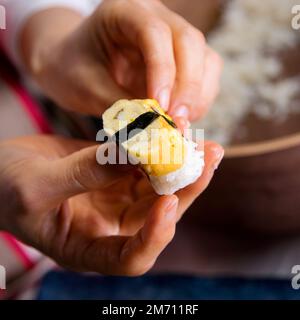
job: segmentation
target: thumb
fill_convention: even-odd
[[[89,191],[107,187],[129,174],[133,167],[129,165],[109,164],[100,165],[97,161],[96,156],[98,150],[101,149],[106,149],[108,145],[104,144],[100,146],[97,145],[86,148],[76,152],[64,158],[54,161],[51,165],[48,171],[48,175],[50,182],[50,186],[52,186],[54,190],[52,196],[57,197],[63,200],[72,196]]]

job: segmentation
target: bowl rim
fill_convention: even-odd
[[[258,142],[241,144],[225,147],[225,158],[230,158],[249,157],[261,155],[283,150],[294,147],[298,145],[300,146],[300,133],[296,133],[290,135],[270,140],[263,140]]]

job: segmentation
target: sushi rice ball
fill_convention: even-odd
[[[170,117],[165,113],[156,100],[149,99],[143,100],[124,100],[118,101],[105,111],[102,117],[104,130],[111,140],[115,141],[123,151],[125,151],[131,163],[138,164],[147,175],[156,193],[160,195],[170,195],[196,181],[203,172],[204,164],[204,151],[197,151],[197,144],[190,140],[187,140],[177,129],[175,124]]]

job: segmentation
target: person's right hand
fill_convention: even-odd
[[[27,22],[22,33],[22,50],[25,63],[31,73],[46,93],[60,105],[71,110],[99,116],[105,109],[117,100],[123,98],[156,98],[175,120],[179,118],[192,120],[202,117],[212,103],[218,93],[222,62],[218,54],[207,45],[203,34],[178,15],[170,10],[157,0],[104,0],[91,17],[84,20],[74,11],[61,8],[54,8],[37,13]]]
[[[139,275],[150,269],[161,252],[173,238],[177,222],[189,206],[203,191],[210,181],[216,168],[223,156],[223,149],[215,143],[205,143],[205,170],[197,182],[171,196],[156,196],[146,177],[134,173],[134,167],[115,165],[99,165],[96,160],[96,146],[86,142],[50,136],[33,136],[0,143],[0,202],[1,206],[0,219],[0,229],[8,231],[23,241],[51,257],[60,264],[74,270],[83,271],[92,271],[113,275]]]

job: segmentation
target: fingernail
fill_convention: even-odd
[[[181,126],[185,129],[186,129],[190,128],[191,124],[186,118],[180,117],[179,120],[180,118],[179,122],[180,120]]]
[[[158,101],[162,109],[164,109],[166,111],[168,110],[170,98],[170,90],[168,88],[165,88],[159,93],[158,97]]]
[[[166,211],[165,217],[169,220],[173,220],[174,218],[177,214],[177,212],[178,198],[173,196],[166,205],[165,211]]]
[[[177,107],[172,113],[175,118],[175,116],[178,117],[182,117],[188,119],[189,115],[189,111],[188,107],[184,106],[179,106],[181,107]]]
[[[184,118],[180,117],[172,117],[173,121],[175,122],[177,126],[180,131],[184,132],[184,130],[189,128],[190,124],[188,120]]]
[[[215,161],[213,165],[213,170],[217,170],[224,156],[224,149],[220,147],[214,147],[212,151],[214,152],[216,160]]]

